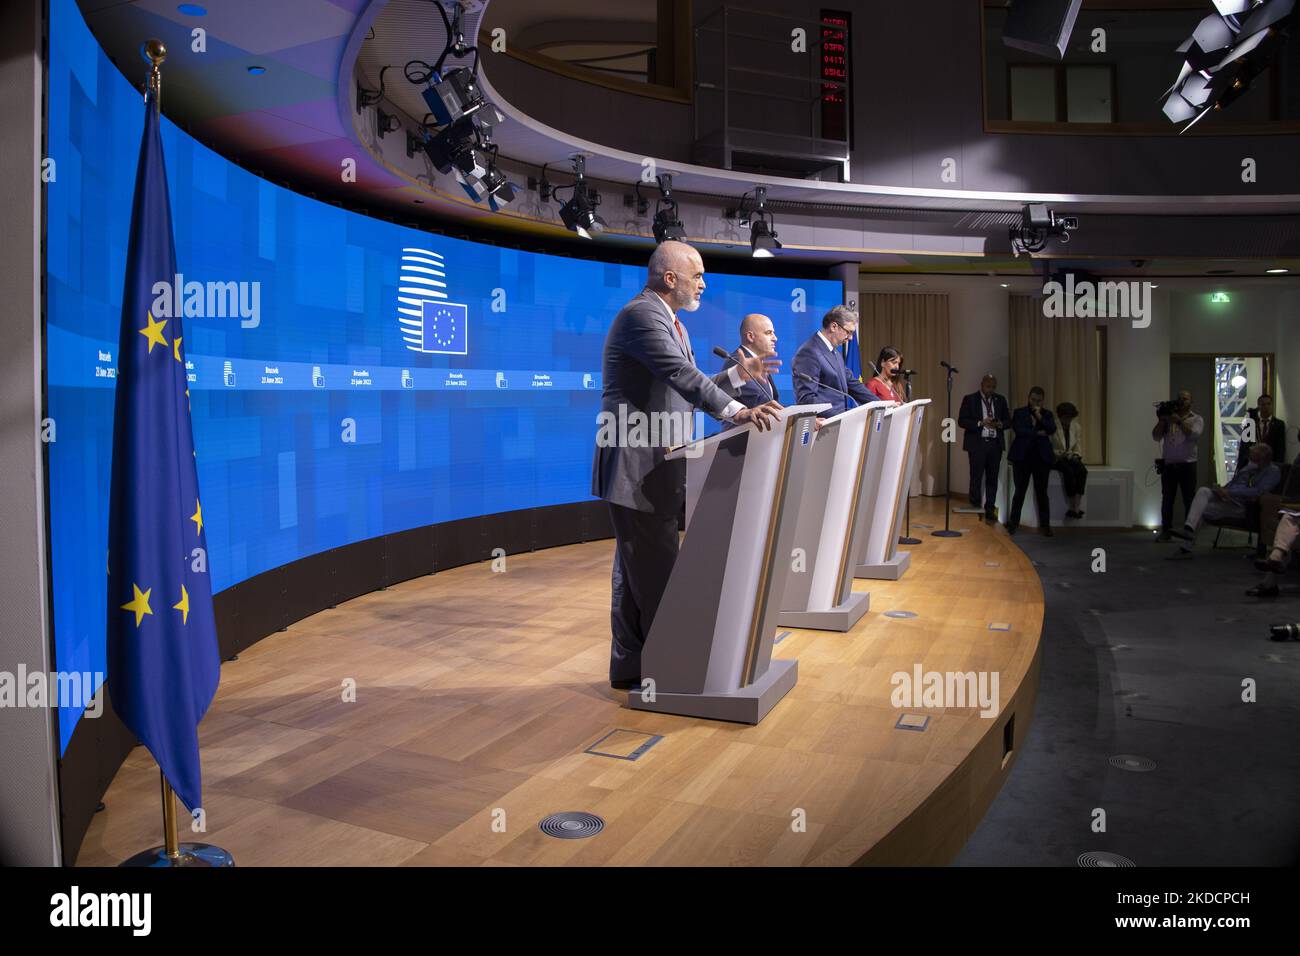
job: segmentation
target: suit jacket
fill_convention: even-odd
[[[684,344],[677,334],[668,306],[648,288],[622,308],[611,325],[604,345],[602,402],[593,466],[592,495],[630,509],[663,515],[677,515],[684,501],[686,461],[664,461],[669,446],[689,440],[693,411],[698,407],[718,419],[739,390],[725,370],[712,378],[697,369],[687,332]],[[634,434],[637,420],[646,422],[641,433],[647,440],[625,441]],[[670,416],[679,433],[663,427],[651,428],[652,423],[668,421]]]
[[[1267,429],[1260,429],[1258,408],[1249,410],[1248,416],[1255,421],[1256,438],[1271,447],[1273,451],[1273,462],[1280,465],[1286,461],[1286,427],[1285,422],[1275,417],[1271,419]],[[1254,442],[1241,442],[1239,446],[1238,467],[1242,467],[1249,457],[1249,452]]]
[[[1014,410],[1012,417],[1012,427],[1014,438],[1007,459],[1013,462],[1036,458],[1048,465],[1055,463],[1055,455],[1050,437],[1057,427],[1054,417],[1050,411],[1045,408],[1041,410],[1041,419],[1039,425],[1035,427],[1029,405]],[[1039,429],[1046,431],[1045,435],[1034,434]]]
[[[746,407],[753,408],[770,401],[780,401],[779,390],[774,379],[762,384],[745,377],[735,398],[743,403]],[[727,370],[737,365],[735,356],[739,351],[746,355],[754,354],[744,346],[739,346],[731,355],[722,367]],[[731,422],[723,422],[723,430],[735,427]]]
[[[982,441],[982,427],[980,423],[984,417],[984,412],[981,393],[977,391],[964,397],[959,408],[958,424],[965,432],[963,440],[963,450],[968,452],[979,446]],[[1005,448],[1005,430],[1011,426],[1011,415],[1006,397],[994,392],[992,399],[994,416],[997,420],[996,437],[1001,448]]]
[[[821,413],[818,417],[829,418],[844,412],[848,406],[847,398],[839,392],[847,392],[859,404],[866,404],[878,400],[860,380],[848,376],[841,350],[828,347],[819,334],[815,334],[796,351],[793,361],[795,396],[797,405],[831,403],[831,408]],[[800,377],[800,373],[810,376],[813,381],[806,381]]]

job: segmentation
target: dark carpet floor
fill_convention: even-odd
[[[1177,545],[1156,543],[1153,533],[1062,531],[1048,539],[1026,528],[1014,540],[1037,563],[1045,597],[1041,678],[1030,732],[1009,779],[955,862],[959,866],[1004,865],[1075,866],[1081,852],[1102,851],[1121,855],[1140,866],[1205,865],[1296,865],[1300,860],[1300,644],[1269,641],[1270,624],[1300,621],[1300,573],[1284,577],[1281,597],[1266,601],[1243,594],[1260,576],[1246,556],[1242,533],[1224,532],[1221,549],[1210,550],[1211,528],[1189,560],[1169,560]],[[1156,762],[1148,773],[1116,768],[1107,763],[1115,755],[1135,755]],[[1092,572],[1094,548],[1105,549],[1106,573]],[[1256,703],[1243,702],[1243,680],[1254,681]],[[1105,832],[1095,832],[1097,810],[1104,811]]]

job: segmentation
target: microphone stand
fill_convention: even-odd
[[[910,475],[909,477],[909,485],[905,508],[905,535],[899,538],[899,545],[921,545],[922,540],[911,536],[910,531]],[[912,400],[912,384],[910,375],[904,374],[904,380],[905,398],[908,403]]]
[[[932,531],[932,536],[943,537],[960,537],[962,532],[951,529],[950,524],[951,507],[950,484],[952,442],[945,442],[946,448],[945,479],[945,526],[943,530]],[[947,419],[951,420],[953,379],[956,371],[950,364],[944,362],[940,364],[946,369],[947,405]]]

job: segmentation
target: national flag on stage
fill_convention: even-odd
[[[849,378],[863,381],[863,370],[857,335],[857,329],[854,333],[846,342],[844,359]]]
[[[197,728],[216,691],[220,666],[192,431],[181,317],[152,315],[156,283],[172,283],[178,275],[158,109],[149,97],[138,165],[127,259],[117,369],[109,514],[107,631],[108,686],[114,710],[142,744],[151,752],[174,791],[191,812],[201,807],[201,775]]]

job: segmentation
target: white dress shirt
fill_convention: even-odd
[[[736,414],[746,407],[742,402],[732,399],[726,407],[721,411],[721,418],[728,421],[732,420]],[[728,378],[734,388],[740,389],[743,379],[741,369],[736,364],[728,368]],[[655,297],[664,308],[673,324],[675,333],[679,321],[675,313],[664,299],[658,293],[651,290]],[[679,334],[678,339],[685,350],[685,345],[683,338]]]

